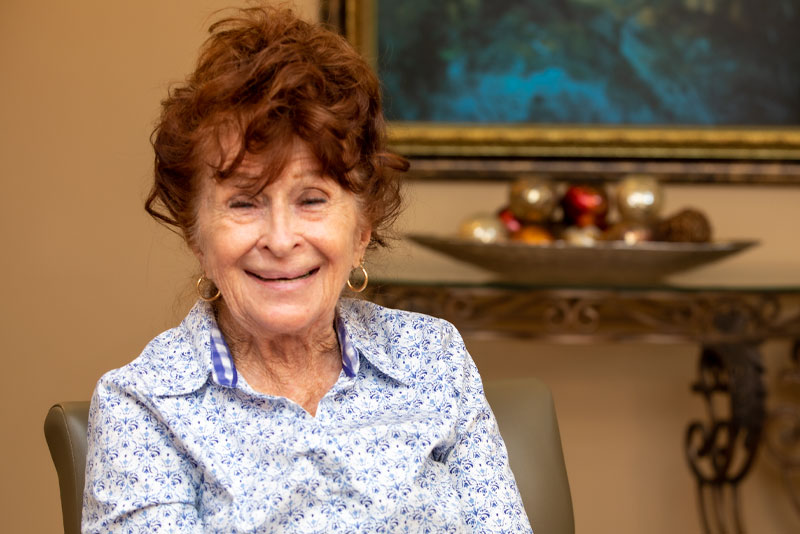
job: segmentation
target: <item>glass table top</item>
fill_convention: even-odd
[[[408,278],[379,276],[370,279],[370,285],[378,287],[397,286],[468,288],[479,288],[524,291],[544,291],[563,290],[586,291],[643,292],[663,292],[686,293],[713,292],[744,292],[800,294],[800,282],[774,284],[767,281],[754,281],[750,283],[722,283],[716,284],[710,283],[690,285],[671,284],[666,282],[638,285],[606,284],[571,284],[567,283],[547,284],[496,279],[475,280],[439,277],[423,278]]]

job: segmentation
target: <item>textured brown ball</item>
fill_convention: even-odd
[[[698,210],[690,208],[686,208],[675,214],[659,222],[656,229],[656,238],[661,241],[705,243],[711,241],[712,233],[711,225],[708,219],[703,213]]]

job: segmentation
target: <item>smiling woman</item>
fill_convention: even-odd
[[[407,160],[386,150],[378,80],[357,52],[339,35],[297,19],[289,10],[251,7],[213,25],[195,71],[165,99],[154,136],[155,180],[145,208],[153,217],[180,230],[204,274],[198,283],[199,300],[180,325],[156,337],[135,361],[100,378],[90,410],[83,532],[377,532],[531,532],[495,419],[484,396],[480,376],[457,331],[446,321],[341,297],[352,270],[364,271],[364,252],[385,243],[387,229],[399,210],[399,172],[407,169]]]

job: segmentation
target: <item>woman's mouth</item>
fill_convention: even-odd
[[[293,277],[267,277],[261,276],[253,272],[249,271],[244,271],[248,274],[262,281],[269,282],[283,282],[294,281],[304,279],[309,277],[315,274],[320,268],[317,267],[301,275]]]

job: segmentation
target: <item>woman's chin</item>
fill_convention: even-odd
[[[307,335],[316,328],[322,329],[331,327],[333,319],[333,310],[329,313],[325,313],[321,310],[312,310],[306,305],[299,305],[295,306],[289,305],[271,305],[262,309],[254,321],[250,322],[249,334],[265,339],[275,336]]]

